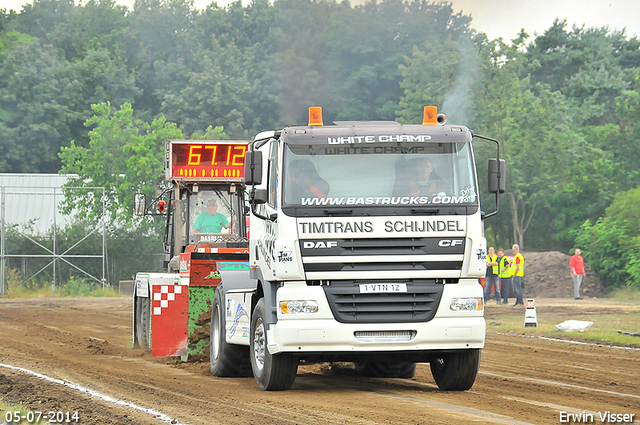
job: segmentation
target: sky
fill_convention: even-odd
[[[607,26],[612,30],[626,28],[626,36],[640,35],[640,2],[636,0],[449,0],[455,11],[461,11],[472,16],[472,27],[487,34],[490,39],[501,37],[506,41],[514,40],[522,27],[531,36],[542,33],[551,26],[555,18],[567,19],[569,31],[573,24],[589,27],[602,27]],[[21,10],[23,4],[32,2],[24,0],[0,0],[0,8]],[[194,0],[195,8],[204,9],[212,0]],[[131,7],[135,0],[116,0],[117,3]],[[219,7],[228,4],[230,0],[217,0]],[[351,0],[351,5],[362,4],[365,0]],[[243,0],[244,5],[249,0]]]

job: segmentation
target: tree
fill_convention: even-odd
[[[36,37],[40,40],[41,44],[52,44],[50,36],[57,26],[69,19],[70,15],[75,7],[73,0],[34,0],[33,2],[25,4],[21,12],[11,23],[10,28],[17,31]]]
[[[135,192],[152,196],[157,195],[164,181],[164,142],[169,139],[184,139],[183,133],[175,123],[168,122],[163,115],[149,123],[133,118],[134,111],[130,103],[124,103],[119,110],[112,111],[110,102],[92,105],[94,116],[87,120],[86,125],[93,128],[89,133],[90,142],[88,147],[82,147],[72,141],[70,146],[62,148],[59,155],[63,164],[61,174],[77,174],[76,178],[70,179],[66,186],[71,187],[105,187],[105,199],[67,190],[65,197],[64,211],[78,210],[82,215],[90,218],[101,217],[103,201],[110,218],[131,226]],[[222,139],[226,137],[223,127],[208,127],[205,132],[192,134],[191,139]]]
[[[60,163],[57,152],[72,139],[82,145],[86,145],[87,133],[83,124],[90,116],[90,105],[110,100],[118,106],[127,101],[132,101],[138,90],[124,68],[116,65],[105,51],[89,51],[83,59],[70,63],[58,55],[58,51],[49,46],[40,46],[31,38],[10,32],[4,39],[9,41],[0,56],[0,126],[5,136],[0,142],[0,171],[5,172],[36,172],[55,173],[60,169]]]
[[[159,77],[166,81],[183,78],[184,84],[166,84],[166,89],[160,89],[156,92],[164,99],[161,111],[170,121],[181,123],[181,128],[187,133],[204,130],[213,123],[225,123],[226,132],[232,137],[238,139],[250,138],[259,131],[274,125],[273,121],[265,122],[260,118],[265,115],[257,113],[254,117],[254,111],[260,111],[260,106],[269,103],[267,99],[262,99],[260,87],[255,80],[250,80],[243,53],[230,43],[224,48],[219,45],[209,51],[198,50],[199,61],[188,69],[184,64],[180,63],[169,66],[157,66]]]
[[[68,82],[64,91],[64,97],[61,99],[73,113],[73,120],[68,120],[70,138],[85,146],[88,139],[85,123],[92,115],[92,105],[109,101],[116,108],[126,103],[132,103],[141,94],[141,90],[136,87],[134,77],[130,75],[124,66],[111,58],[107,50],[88,50],[81,60],[77,59],[69,63],[63,61],[61,73]]]
[[[126,18],[127,9],[125,6],[117,5],[114,0],[89,0],[85,4],[81,4],[68,11],[63,21],[56,24],[48,34],[48,42],[64,51],[64,55],[67,60],[72,62],[77,59],[82,59],[91,52],[97,50],[109,52],[108,57],[113,61],[117,61],[121,66],[126,58],[127,53],[132,47],[132,30]]]
[[[73,119],[75,112],[64,102],[65,90],[69,81],[61,72],[63,65],[59,61],[55,51],[49,47],[41,47],[36,43],[18,43],[0,53],[0,132],[4,135],[0,141],[0,171],[5,172],[58,172],[59,164],[56,155],[63,143],[70,139],[69,120]]]
[[[609,286],[616,287],[624,285],[640,288],[640,186],[628,191],[619,192],[612,203],[606,210],[606,214],[597,220],[593,225],[587,220],[576,235],[576,246],[585,248],[584,257],[605,280]]]
[[[68,212],[74,207],[87,217],[101,217],[102,201],[111,217],[125,223],[131,223],[135,193],[156,194],[162,176],[164,156],[164,142],[168,139],[183,139],[183,134],[174,123],[167,122],[164,117],[157,118],[150,124],[133,119],[133,107],[127,102],[120,109],[112,113],[110,102],[93,105],[94,116],[85,122],[87,126],[96,126],[89,132],[90,142],[88,149],[71,142],[71,146],[62,148],[60,154],[63,166],[60,173],[77,174],[78,178],[70,179],[67,186],[74,187],[105,187],[105,200],[68,191],[65,194],[65,208]]]
[[[484,46],[483,77],[476,91],[475,108],[483,114],[476,113],[476,128],[484,134],[495,135],[503,144],[503,152],[508,164],[507,179],[507,196],[509,201],[513,239],[521,248],[525,245],[524,236],[540,206],[547,203],[551,195],[561,189],[564,182],[570,179],[577,163],[596,153],[573,128],[571,115],[565,97],[560,92],[551,92],[548,86],[541,84],[532,85],[528,78],[520,78],[526,62],[521,49],[526,33],[509,46],[498,40],[489,43]]]
[[[0,33],[4,32],[8,26],[11,21],[17,16],[17,13],[13,10],[9,10],[8,12],[5,8],[0,8]]]
[[[610,122],[610,117],[613,112],[615,103],[614,99],[624,90],[632,86],[634,77],[640,64],[640,44],[636,38],[627,41],[623,31],[612,32],[607,28],[589,28],[574,26],[571,31],[566,31],[567,20],[556,20],[552,26],[542,35],[536,37],[528,47],[525,57],[537,67],[530,69],[532,83],[542,82],[549,85],[551,89],[560,91],[572,101],[579,109],[575,118],[588,125],[601,125]]]
[[[412,53],[414,46],[428,42],[439,47],[446,39],[461,40],[469,37],[469,17],[454,13],[449,3],[435,4],[422,0],[407,2],[392,0],[373,2],[351,8],[347,2],[302,2],[290,0],[281,0],[274,3],[275,11],[279,17],[269,35],[270,60],[273,65],[269,67],[271,91],[276,97],[282,120],[287,124],[305,122],[307,106],[324,105],[325,121],[342,120],[394,120],[403,91],[400,85],[402,73],[398,66]]]
[[[23,34],[17,31],[11,31],[4,33],[0,29],[0,53],[10,49],[14,46],[20,44],[25,44],[36,43],[37,39],[26,34]]]
[[[470,43],[458,42],[448,39],[442,45],[434,46],[431,42],[424,43],[422,48],[414,47],[412,56],[406,59],[406,65],[400,64],[403,79],[400,83],[400,87],[404,90],[404,94],[399,103],[400,109],[397,113],[401,122],[408,123],[421,123],[424,106],[437,105],[452,123],[467,124],[471,121],[472,101],[472,90],[479,76],[477,72],[479,60],[475,51],[471,49]]]
[[[640,126],[640,70],[635,77],[633,89],[623,91],[614,99],[614,110],[609,119],[611,122],[603,125],[586,127],[585,132],[593,144],[610,153],[617,172],[612,177],[621,190],[627,190],[640,184],[640,172],[637,167],[640,160],[640,141],[637,136]]]
[[[136,0],[134,4],[134,10],[128,14],[129,25],[131,26],[133,47],[128,58],[129,67],[135,70],[137,84],[143,89],[143,93],[137,100],[137,107],[144,111],[147,120],[159,113],[163,99],[157,96],[155,90],[162,87],[156,79],[157,75],[156,63],[173,63],[191,55],[193,46],[190,42],[189,35],[193,28],[196,13],[192,9],[192,3],[188,0]]]

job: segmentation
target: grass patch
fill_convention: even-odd
[[[56,284],[54,291],[52,288],[51,282],[44,279],[33,279],[25,282],[22,273],[14,269],[5,269],[5,298],[24,298],[75,297],[124,297],[118,290],[114,289],[106,285],[103,291],[101,283],[93,279],[71,276],[69,280],[62,284]]]
[[[611,291],[607,297],[607,298],[622,302],[628,302],[638,304],[640,304],[640,290],[634,288],[628,287],[624,287],[622,288],[618,288]]]
[[[27,408],[19,404],[11,404],[5,403],[0,397],[0,422],[4,422],[12,424],[34,424],[41,425],[48,424],[48,417],[39,416],[39,415]]]
[[[577,315],[571,319],[577,320],[594,322],[590,329],[584,332],[557,332],[554,326],[566,320],[566,317],[554,319],[554,317],[546,315],[542,317],[538,313],[538,326],[524,328],[524,319],[523,315],[513,316],[500,316],[487,318],[487,328],[520,331],[526,331],[531,333],[558,336],[570,336],[584,338],[599,341],[616,343],[621,344],[631,344],[640,345],[640,337],[621,334],[619,331],[626,331],[636,333],[640,332],[640,315],[636,314],[603,314]],[[498,322],[502,324],[498,326],[490,326],[491,322]]]
[[[70,290],[65,287],[55,287],[55,294],[52,294],[52,286],[39,288],[28,288],[19,286],[17,287],[12,287],[7,290],[4,298],[10,298],[14,299],[21,298],[42,298],[85,297],[125,297],[119,291],[109,287],[106,287],[104,291],[100,288],[96,288],[83,291]]]

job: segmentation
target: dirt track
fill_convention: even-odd
[[[524,332],[504,332],[489,327],[479,375],[473,388],[466,392],[444,392],[437,389],[427,364],[420,364],[413,380],[363,378],[356,376],[347,364],[328,364],[301,366],[292,390],[284,392],[261,392],[252,378],[233,379],[212,377],[208,373],[208,363],[180,363],[170,359],[153,358],[147,353],[126,348],[131,332],[130,299],[58,299],[0,300],[0,391],[5,401],[21,402],[36,411],[78,411],[82,424],[161,424],[163,420],[153,414],[165,414],[165,422],[188,424],[455,424],[463,423],[485,424],[561,424],[561,415],[591,413],[595,423],[602,423],[597,413],[633,414],[637,424],[640,417],[640,350],[592,345],[582,345],[536,337]],[[102,400],[99,396],[11,369],[7,365],[27,369],[153,411],[149,413]],[[600,313],[611,311],[640,315],[640,308],[593,300],[586,300],[578,306]],[[537,300],[539,316],[547,307],[569,312],[576,304],[565,300]],[[487,305],[488,318],[504,309],[516,310],[510,306]]]

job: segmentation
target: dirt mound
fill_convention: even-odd
[[[573,289],[573,280],[571,276],[569,263],[570,255],[555,251],[549,252],[523,252],[525,259],[524,297],[562,298],[574,296]],[[582,282],[581,289],[581,297],[603,297],[607,295],[607,290],[601,278],[593,271],[589,265],[585,264],[585,275]]]

